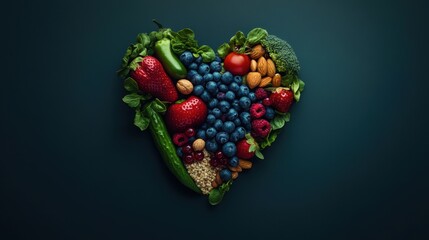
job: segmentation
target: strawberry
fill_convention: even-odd
[[[250,145],[247,141],[247,139],[243,139],[236,143],[236,145],[237,151],[236,156],[241,159],[251,159],[255,154],[255,152],[254,151],[250,151],[251,143]]]
[[[284,113],[288,112],[289,109],[293,102],[294,96],[292,91],[287,88],[276,88],[270,96],[271,104],[271,106],[275,108],[278,111]]]
[[[131,71],[130,75],[138,84],[140,90],[153,96],[163,101],[172,102],[176,101],[178,98],[178,93],[172,81],[168,76],[164,70],[162,64],[154,57],[150,56],[146,56],[137,66],[135,70]]]
[[[172,104],[167,110],[165,116],[165,121],[167,126],[170,131],[175,132],[184,132],[190,128],[196,128],[204,122],[207,116],[207,107],[203,101],[199,98],[195,96],[192,96],[180,103]]]

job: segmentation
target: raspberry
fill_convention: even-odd
[[[260,137],[264,138],[264,137],[268,136],[269,133],[271,129],[271,125],[270,124],[267,120],[263,119],[257,119],[252,121],[252,129],[257,136]]]
[[[260,118],[265,115],[266,111],[264,106],[262,104],[258,103],[255,103],[251,105],[250,110],[250,114],[252,119],[256,119]]]
[[[174,144],[178,146],[182,146],[188,142],[188,137],[183,133],[177,133],[175,134],[174,134],[172,139]]]
[[[261,100],[268,97],[268,93],[262,88],[257,88],[255,92],[255,95],[258,100]]]

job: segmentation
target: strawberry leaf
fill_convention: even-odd
[[[149,125],[149,121],[150,122],[148,118],[143,116],[141,111],[140,109],[136,109],[136,111],[134,119],[134,125],[136,126],[142,131],[146,130]]]
[[[133,61],[129,64],[129,68],[133,70],[137,70],[135,69],[137,68],[139,64],[143,59],[142,57],[136,57],[136,58],[132,60]]]
[[[260,159],[264,159],[264,157],[262,153],[258,150],[256,151],[255,152],[256,157],[258,157]]]
[[[143,47],[147,47],[151,42],[151,40],[149,36],[147,35],[149,34],[144,33],[140,33],[139,35],[138,33],[137,40],[135,40],[143,46]]]

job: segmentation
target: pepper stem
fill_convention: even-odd
[[[156,19],[152,19],[153,22],[157,25],[159,29],[163,28],[162,24],[159,23]]]

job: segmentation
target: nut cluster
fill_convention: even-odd
[[[191,163],[193,164],[185,164],[186,167],[189,174],[196,184],[201,190],[203,194],[208,194],[213,188],[211,183],[215,180],[216,174],[216,169],[211,166],[209,162],[210,160],[210,156],[208,152],[204,149],[204,158],[202,161]]]
[[[248,86],[252,89],[258,87],[267,87],[270,85],[274,87],[279,87],[281,84],[281,75],[277,72],[275,64],[272,59],[270,59],[264,48],[260,45],[257,45],[252,48],[250,55],[251,59],[250,68],[251,71],[247,74],[246,79]]]

